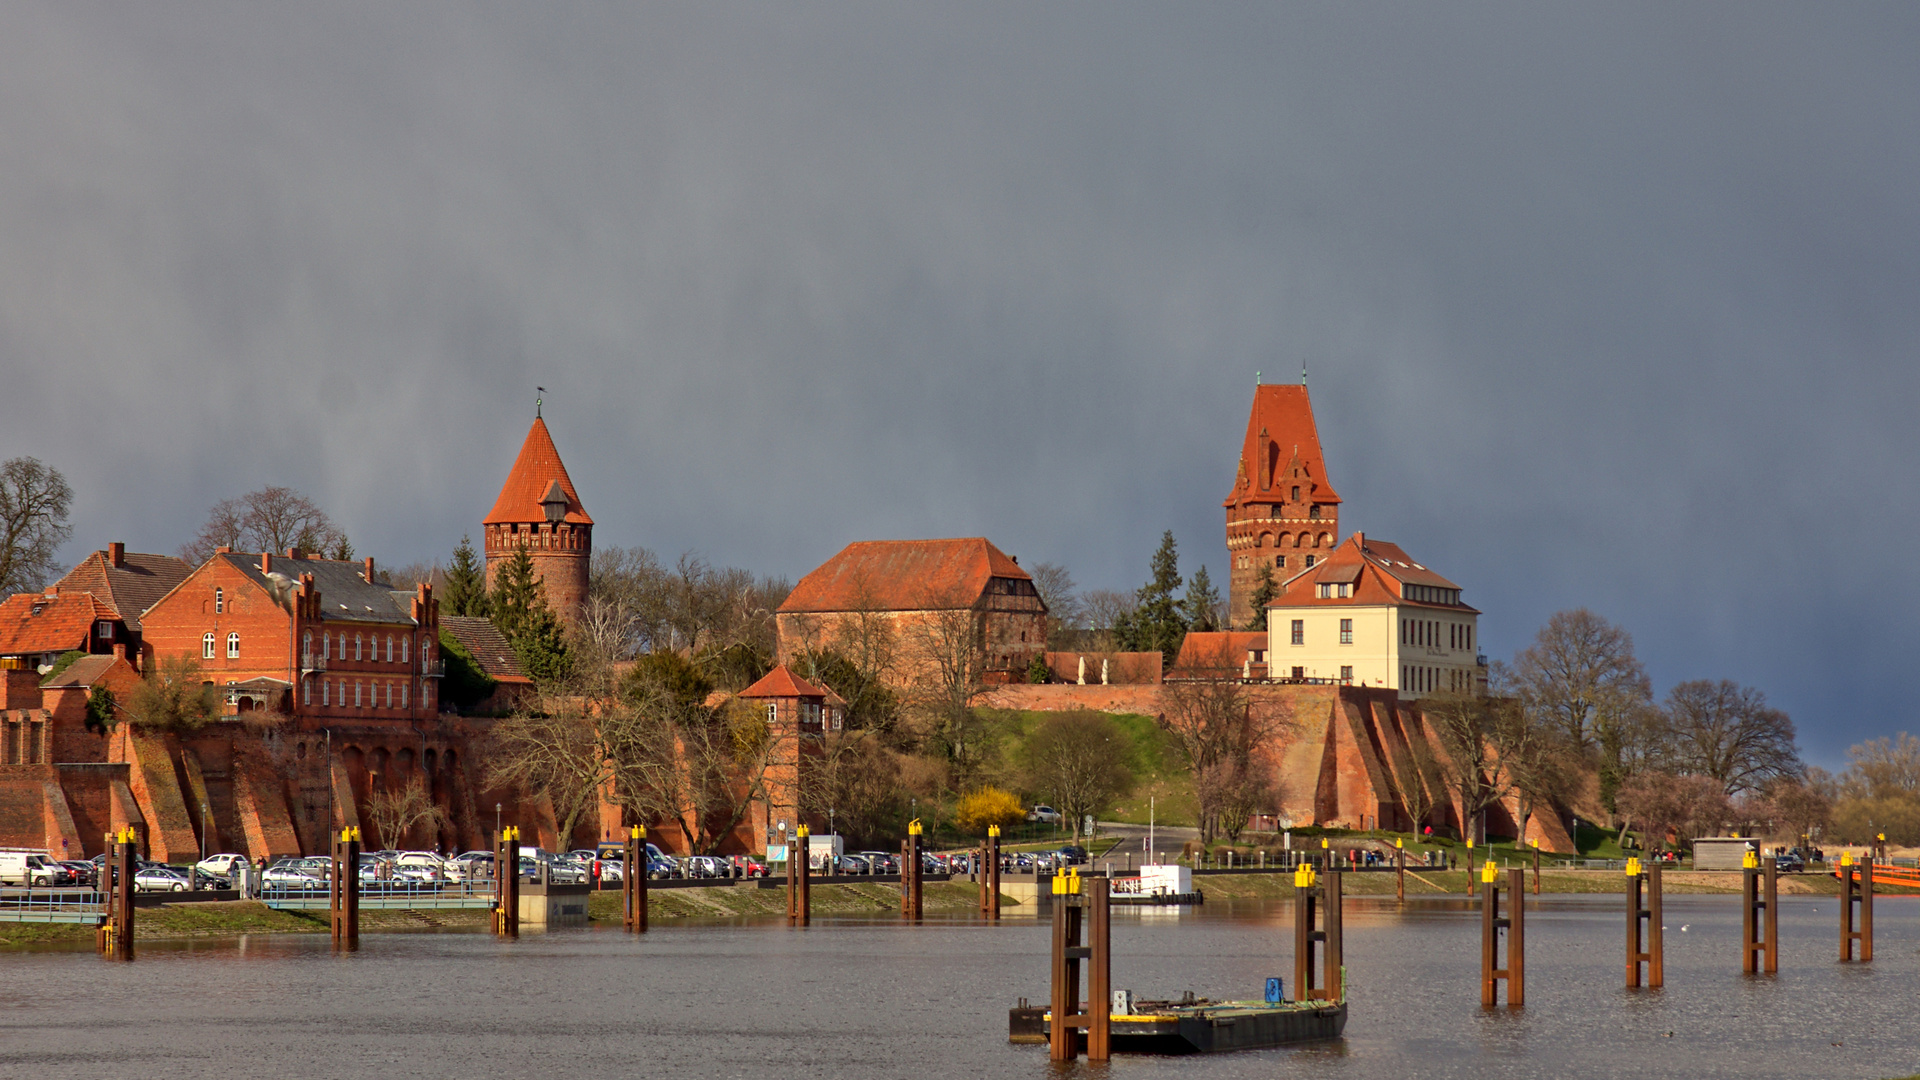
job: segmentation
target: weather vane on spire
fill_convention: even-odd
[[[543,396],[547,388],[537,386],[538,395],[536,398],[536,419],[541,418],[541,413],[543,401]]]
[[[1256,384],[1257,386],[1262,384],[1262,372],[1256,370]]]
[[[1304,388],[1307,384],[1307,364],[1303,359],[1302,368],[1302,373],[1301,384]]]

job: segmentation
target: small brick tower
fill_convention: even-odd
[[[483,523],[486,575],[489,588],[494,586],[499,572],[519,546],[526,545],[553,611],[570,624],[577,624],[584,611],[587,595],[592,525],[537,408],[535,420],[494,505]]]
[[[1327,557],[1339,543],[1338,511],[1341,500],[1328,481],[1304,377],[1300,385],[1257,385],[1233,490],[1224,501],[1230,574],[1229,619],[1233,629],[1244,628],[1254,615],[1250,603],[1262,566],[1271,568],[1276,584]]]

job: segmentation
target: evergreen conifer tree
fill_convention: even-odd
[[[484,569],[471,545],[469,536],[463,536],[462,542],[454,551],[451,562],[445,573],[445,589],[441,601],[444,613],[460,616],[485,617],[488,613],[488,601]]]
[[[1195,573],[1188,583],[1186,596],[1182,606],[1187,630],[1191,632],[1212,632],[1220,629],[1218,610],[1220,599],[1218,591],[1212,586],[1207,569],[1203,565]]]
[[[1150,581],[1137,592],[1137,607],[1133,612],[1115,621],[1114,634],[1124,649],[1131,651],[1161,651],[1169,667],[1175,660],[1187,630],[1187,620],[1177,593],[1184,581],[1178,571],[1177,547],[1173,534],[1168,529],[1152,560]]]
[[[1278,595],[1278,588],[1271,567],[1262,565],[1250,602],[1252,617],[1245,627],[1249,631],[1266,631],[1268,627],[1268,617],[1267,606]]]
[[[547,682],[567,675],[570,664],[564,633],[558,618],[547,604],[543,589],[527,547],[521,544],[501,569],[490,598],[491,617],[502,634],[513,646],[523,671],[538,682]]]

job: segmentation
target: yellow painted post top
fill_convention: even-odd
[[[987,834],[990,838],[998,838],[1001,834],[1001,830],[999,824],[994,824],[989,826]]]
[[[1844,867],[1854,865],[1853,858],[1850,852],[1843,852],[1840,859],[1840,865]]]
[[[1757,869],[1759,866],[1759,860],[1757,854],[1750,850],[1744,854],[1742,865],[1744,869]]]
[[[1876,834],[1876,839],[1882,842],[1886,841],[1886,836],[1884,832]]]
[[[1322,838],[1320,843],[1321,849],[1326,850],[1330,848],[1330,844],[1328,839]]]
[[[1625,871],[1626,875],[1630,877],[1638,877],[1642,871],[1642,865],[1640,861],[1637,857],[1632,857],[1627,860]]]
[[[1403,849],[1403,840],[1396,837],[1395,844],[1396,849]]]
[[[1539,847],[1539,842],[1538,838],[1531,838],[1529,841],[1529,846],[1537,850]]]
[[[1486,883],[1494,883],[1497,879],[1498,870],[1494,861],[1490,860],[1483,864],[1481,873],[1482,881]]]
[[[920,819],[916,818],[908,823],[908,835],[917,836],[922,834],[922,827]]]
[[[1472,850],[1474,846],[1474,840],[1470,837],[1465,838],[1465,846],[1467,850]]]
[[[1294,883],[1297,888],[1311,888],[1315,883],[1316,874],[1311,863],[1301,863],[1295,868]]]
[[[801,839],[809,838],[810,834],[808,827],[803,824],[798,827],[797,832],[797,837]]]

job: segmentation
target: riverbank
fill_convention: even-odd
[[[247,934],[328,933],[326,912],[281,912],[254,901],[171,903],[138,911],[135,938],[144,941],[231,937]],[[780,916],[787,910],[785,889],[717,886],[652,890],[649,894],[649,920],[662,923]],[[480,908],[412,911],[362,910],[361,933],[485,930],[491,913]],[[817,885],[812,890],[812,911],[819,916],[886,916],[899,912],[898,886],[890,883]],[[1194,882],[1210,901],[1285,899],[1294,893],[1290,873],[1210,874],[1199,875]],[[0,947],[92,943],[95,928],[71,924],[0,923]],[[1608,871],[1544,871],[1540,881],[1543,895],[1622,894],[1626,876]],[[1742,882],[1740,872],[1671,872],[1664,875],[1664,889],[1669,895],[1738,894]],[[922,909],[929,915],[965,914],[976,909],[977,886],[963,880],[925,884]],[[1466,896],[1466,871],[1421,869],[1407,872],[1406,890],[1409,897]],[[1397,891],[1393,872],[1346,873],[1342,891],[1350,897],[1392,897]],[[1823,874],[1781,876],[1778,887],[1783,895],[1837,895],[1839,881]],[[621,897],[616,890],[592,894],[588,914],[595,923],[619,923]],[[1920,895],[1920,890],[1879,884],[1875,892],[1887,897]],[[1019,914],[1022,905],[1003,895],[1003,910]]]

